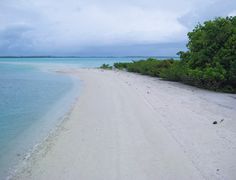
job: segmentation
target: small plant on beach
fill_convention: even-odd
[[[100,66],[101,69],[105,69],[109,70],[113,69],[111,68],[113,67],[108,64],[102,64],[104,65]]]
[[[127,69],[127,68],[130,63],[128,62],[117,62],[119,63],[114,63],[114,67],[117,69],[118,69],[122,70]]]

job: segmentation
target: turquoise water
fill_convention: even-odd
[[[33,148],[35,144],[39,143],[41,139],[47,135],[57,122],[57,119],[61,118],[69,109],[75,97],[75,93],[71,93],[76,90],[74,83],[75,80],[67,76],[47,71],[46,70],[42,71],[42,67],[38,68],[35,66],[24,64],[16,64],[12,63],[8,64],[4,63],[0,63],[0,179],[6,176],[9,170],[9,167],[13,167],[16,163],[22,159],[29,149]],[[52,110],[56,108],[54,107],[61,108],[60,113]],[[63,99],[63,106],[60,107],[60,104]]]
[[[80,82],[77,78],[62,74],[56,73],[55,70],[67,68],[90,67],[98,67],[104,63],[108,64],[112,64],[115,62],[128,62],[134,60],[146,59],[144,57],[111,57],[107,58],[0,58],[0,179],[6,177],[9,172],[9,168],[13,168],[18,162],[22,161],[26,154],[31,149],[37,144],[41,142],[55,126],[57,124],[62,120],[64,115],[69,111],[78,94],[80,86]]]
[[[0,62],[6,62],[4,61],[11,62],[23,62],[28,63],[26,62],[35,63],[33,62],[42,63],[55,63],[59,64],[59,63],[71,65],[75,65],[77,67],[98,67],[105,63],[105,64],[109,64],[111,65],[116,62],[127,62],[139,60],[149,58],[144,56],[145,57],[99,57],[93,58],[95,57],[83,57],[65,58],[61,57],[55,58],[0,58]],[[156,57],[159,59],[163,59],[170,58],[177,59],[179,58],[173,57]]]

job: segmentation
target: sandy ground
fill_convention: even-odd
[[[32,156],[27,162],[23,170],[12,179],[57,180],[80,180],[144,180],[171,179],[175,180],[192,179],[236,179],[236,95],[211,92],[173,82],[162,81],[158,79],[125,72],[105,71],[93,69],[82,69],[72,74],[80,77],[84,85],[82,93],[69,118],[65,120],[53,138],[49,138],[44,147]],[[218,124],[212,124],[215,120]]]

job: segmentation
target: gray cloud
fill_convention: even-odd
[[[106,55],[110,56],[114,56],[118,55],[123,56],[169,56],[176,56],[176,52],[182,50],[186,50],[185,42],[177,42],[173,43],[166,43],[146,44],[124,45],[116,45],[104,46],[90,47],[83,50],[80,54],[86,56],[86,55],[97,56],[106,56]]]
[[[29,35],[32,29],[31,28],[24,25],[16,25],[8,27],[0,31],[0,50],[4,51],[4,54],[10,53],[16,51],[22,51],[31,50],[32,46],[33,47],[32,41],[33,40],[29,39]]]
[[[75,0],[1,0],[0,5],[1,9],[0,14],[0,55],[44,55],[48,54],[61,55],[100,54],[104,53],[117,55],[124,54],[137,54],[141,52],[147,55],[154,46],[163,49],[155,52],[161,54],[172,54],[182,49],[184,43],[187,39],[186,33],[191,30],[196,23],[218,16],[224,16],[235,13],[236,3],[232,0],[211,0],[207,1],[201,0],[168,0],[164,1],[156,0],[121,0],[117,1],[103,0],[83,0],[79,1]],[[116,50],[111,49],[116,46]],[[179,44],[178,48],[175,44]],[[170,45],[167,48],[166,44]]]
[[[179,18],[179,21],[190,30],[199,23],[202,23],[207,20],[210,20],[217,17],[235,16],[234,12],[236,12],[236,1],[230,0],[226,0],[224,1],[220,0],[216,0],[206,5],[204,3],[199,5],[198,8],[194,9],[183,16]]]

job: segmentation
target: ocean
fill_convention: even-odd
[[[78,78],[55,72],[58,70],[69,68],[73,68],[98,67],[103,64],[112,64],[115,62],[128,62],[134,60],[145,59],[145,57],[113,57],[97,58],[92,58],[0,58],[0,179],[7,177],[24,158],[28,154],[34,149],[34,147],[45,139],[50,132],[61,122],[67,113],[72,107],[75,100],[79,95],[80,89],[82,84]]]

